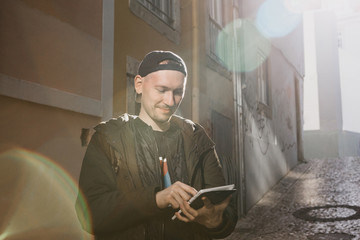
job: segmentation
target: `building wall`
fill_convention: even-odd
[[[304,132],[304,153],[306,159],[318,158],[339,157],[339,131],[329,131],[313,130],[309,130]]]
[[[271,73],[271,88],[272,98],[271,102],[272,114],[270,118],[258,111],[256,99],[256,82],[252,76],[247,75],[244,81],[246,88],[243,93],[244,97],[243,105],[244,109],[244,136],[246,188],[246,205],[248,210],[254,204],[277,182],[292,168],[298,163],[296,124],[295,88],[294,71],[279,52],[274,49],[270,59],[272,64]]]
[[[339,156],[342,157],[356,156],[360,156],[360,133],[356,132],[344,131],[341,132],[339,139],[340,144],[339,149]]]
[[[360,83],[358,80],[357,64],[360,60],[360,48],[359,44],[360,38],[360,12],[352,13],[338,18],[339,50],[340,75],[341,79],[341,92],[342,102],[343,124],[343,130],[360,133],[360,114],[358,111],[354,111],[354,104],[359,103],[360,101],[360,95],[357,93],[360,88]]]
[[[302,145],[298,141],[297,130],[302,128],[302,118],[301,113],[303,108],[301,103],[302,85],[304,74],[304,62],[302,34],[302,20],[300,20],[289,33],[277,38],[267,37],[256,31],[250,31],[250,26],[244,33],[244,46],[246,53],[244,57],[245,65],[255,61],[257,48],[249,52],[249,46],[255,42],[262,51],[267,54],[270,97],[270,105],[264,108],[259,103],[257,67],[253,70],[247,67],[242,79],[243,96],[244,146],[246,197],[246,209],[250,208],[275,184],[292,168],[298,163],[298,147]],[[259,1],[255,4],[249,1],[244,1],[244,13],[251,18],[255,18],[261,5]],[[295,98],[299,97],[299,103]]]
[[[304,131],[311,130],[320,130],[319,102],[318,79],[317,73],[316,54],[316,42],[314,37],[315,31],[314,23],[313,18],[313,12],[309,12],[303,14],[304,24],[304,47],[305,67],[304,90]]]
[[[316,52],[318,80],[319,100],[320,129],[333,131],[334,130],[342,130],[342,117],[341,100],[340,79],[339,62],[336,17],[333,11],[324,11],[323,12],[319,12],[314,16],[315,26]]]
[[[0,152],[15,148],[26,149],[45,156],[52,162],[59,165],[76,181],[78,177],[85,148],[81,146],[80,135],[83,128],[90,128],[100,120],[102,115],[101,91],[102,87],[102,1],[66,1],[54,0],[50,1],[14,0],[14,1],[0,1],[0,106],[0,124],[2,133],[0,139]]]
[[[312,131],[304,131],[304,139],[305,157],[309,159],[314,158],[340,158],[352,156],[360,156],[360,134],[355,132],[345,131],[330,131],[314,130]]]
[[[354,65],[356,57],[357,45],[353,40],[357,29],[356,26],[357,19],[350,16],[346,17],[346,13],[341,19],[336,15],[334,11],[328,10],[325,10],[316,12],[309,16],[309,21],[313,26],[313,32],[309,34],[314,42],[314,55],[311,56],[310,61],[314,63],[315,72],[318,74],[314,77],[310,71],[308,81],[316,81],[318,88],[318,98],[313,103],[309,102],[309,108],[318,101],[319,103],[319,129],[305,129],[304,136],[304,148],[305,158],[339,157],[354,156],[359,156],[359,134],[356,130],[356,125],[357,113],[352,109],[353,105],[356,101],[356,81],[354,81]],[[309,115],[313,119],[317,118],[317,115]],[[351,38],[348,30],[352,29],[351,34]],[[305,92],[305,96],[308,97],[308,92]]]

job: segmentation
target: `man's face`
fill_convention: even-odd
[[[159,127],[166,125],[180,104],[184,96],[186,80],[184,74],[178,71],[170,70],[161,70],[149,74],[142,79],[139,75],[135,79],[135,86],[137,94],[142,94],[141,99],[141,108],[139,116],[143,121],[153,127],[154,130],[160,130]]]

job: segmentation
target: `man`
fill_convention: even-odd
[[[174,115],[184,96],[186,83],[187,71],[184,61],[177,55],[168,51],[154,51],[147,54],[139,66],[138,73],[134,80],[135,91],[141,104],[139,116],[133,116],[125,114],[120,117],[98,125],[89,145],[84,158],[80,176],[79,185],[88,203],[92,219],[91,227],[83,226],[89,231],[94,233],[97,239],[192,239],[196,240],[201,239],[222,238],[228,235],[233,231],[237,218],[235,211],[230,203],[231,197],[216,205],[212,204],[207,198],[203,198],[204,207],[196,210],[189,206],[188,201],[199,189],[225,185],[224,179],[214,147],[214,143],[210,140],[201,126],[190,121]],[[80,221],[84,215],[80,193],[77,202],[77,209]],[[182,214],[178,213],[176,209],[181,209]],[[176,219],[171,219],[175,213]]]

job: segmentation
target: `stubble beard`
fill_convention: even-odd
[[[171,107],[159,106],[155,106],[156,109],[160,111],[157,112],[156,110],[155,113],[156,113],[153,120],[161,124],[165,124],[170,121],[171,118],[175,112],[177,108],[177,106]],[[168,113],[162,111],[165,109],[169,111]]]

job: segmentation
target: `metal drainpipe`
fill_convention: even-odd
[[[235,165],[236,171],[235,178],[236,178],[235,182],[239,191],[238,192],[237,203],[238,213],[240,217],[244,214],[243,199],[244,196],[243,191],[243,186],[241,178],[243,174],[243,170],[242,166],[243,156],[241,155],[243,151],[242,147],[243,139],[241,139],[243,136],[242,125],[239,124],[243,122],[241,118],[243,114],[242,111],[242,92],[239,99],[239,91],[241,91],[241,78],[239,83],[237,77],[239,73],[237,72],[238,66],[240,63],[240,56],[238,46],[239,41],[237,37],[236,31],[239,31],[234,24],[234,40],[233,45],[234,43],[233,62],[233,78],[234,110],[235,132]],[[240,105],[241,111],[239,108]],[[233,14],[235,15],[235,11]]]
[[[193,0],[192,3],[192,19],[193,37],[192,46],[193,50],[192,55],[192,117],[193,121],[199,123],[200,119],[200,94],[199,85],[200,87],[199,78],[199,30],[198,9],[199,7],[198,0]]]
[[[244,58],[240,50],[245,48],[238,44],[244,41],[242,39],[238,39],[238,37],[242,38],[245,33],[241,32],[240,36],[237,35],[237,31],[244,31],[243,28],[238,28],[234,24],[234,49],[233,70],[234,68],[233,77],[234,99],[235,127],[236,131],[235,139],[236,173],[236,181],[235,181],[238,185],[238,197],[237,202],[238,212],[239,216],[243,216],[246,211],[245,199],[246,199],[245,171],[245,167],[244,163],[245,159],[244,134],[244,94],[242,86],[242,82],[245,78],[243,72],[244,71],[238,72],[241,65],[244,60]],[[240,74],[240,81],[237,81],[237,75]],[[240,93],[240,98],[239,95],[239,91]],[[244,24],[243,22],[240,24]]]

